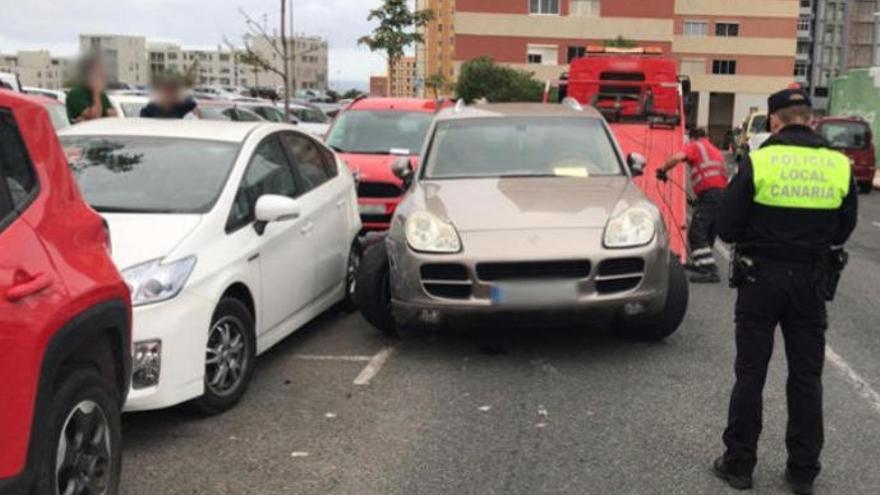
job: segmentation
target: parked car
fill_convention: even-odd
[[[321,139],[325,138],[330,127],[331,119],[318,107],[308,103],[291,101],[290,108],[292,118],[291,123],[297,126],[303,131]],[[275,105],[283,112],[283,102],[280,102]]]
[[[253,372],[255,357],[336,303],[350,299],[360,250],[356,237],[360,229],[353,178],[329,148],[287,124],[183,121],[104,119],[71,127],[61,137],[84,197],[107,219],[114,241],[114,259],[133,292],[135,360],[127,411],[163,408],[194,399],[196,406],[206,413],[219,413],[235,405],[244,393]]]
[[[22,92],[23,88],[20,81],[18,75],[13,73],[0,71],[0,89],[4,89],[11,90],[17,92]]]
[[[261,118],[269,122],[282,123],[286,123],[283,110],[279,108],[270,102],[257,99],[251,99],[255,101],[243,101],[239,100],[236,100],[238,108],[244,108],[251,111],[256,114]]]
[[[422,148],[427,132],[438,108],[435,100],[388,98],[368,98],[355,101],[336,118],[327,136],[327,144],[340,154],[359,179],[359,191],[360,211],[365,229],[371,231],[385,231],[389,226],[391,218],[402,194],[401,181],[392,174],[391,167],[396,158],[404,156],[415,160]]]
[[[735,159],[738,164],[749,152],[749,144],[754,136],[759,133],[767,132],[767,114],[764,112],[754,111],[749,114],[744,121],[738,134],[735,149]]]
[[[119,118],[140,118],[141,110],[149,104],[150,99],[149,97],[136,94],[129,94],[115,93],[107,95],[111,103]]]
[[[265,119],[247,107],[246,104],[239,104],[234,102],[219,100],[200,100],[198,102],[198,110],[199,118],[205,120],[233,121],[234,122],[256,122],[265,121]]]
[[[409,189],[395,213],[385,241],[377,243],[366,252],[357,281],[357,301],[366,320],[391,335],[400,327],[434,325],[462,319],[551,319],[607,313],[618,318],[620,331],[629,338],[657,341],[673,333],[682,321],[688,304],[688,285],[678,256],[669,250],[669,240],[659,210],[632,181],[645,167],[645,158],[634,153],[625,160],[601,114],[591,108],[579,110],[562,105],[522,104],[496,104],[443,110],[431,128],[418,171],[414,172],[407,157],[395,162],[394,171]]]
[[[867,194],[872,191],[876,170],[876,154],[871,127],[867,121],[858,117],[827,117],[820,120],[816,126],[817,131],[830,143],[832,147],[846,154],[851,159],[853,175],[857,182],[860,192]]]
[[[69,127],[71,124],[67,113],[66,106],[60,101],[46,97],[32,95],[25,93],[27,94],[26,98],[41,105],[47,110],[51,123],[56,131]]]
[[[0,494],[51,494],[84,493],[76,487],[93,487],[92,493],[117,494],[121,463],[120,410],[127,394],[130,373],[130,293],[109,256],[110,241],[101,218],[89,207],[79,194],[44,106],[30,97],[23,97],[7,91],[0,91],[0,306],[0,480]]]
[[[31,95],[44,97],[56,100],[62,103],[62,104],[66,102],[66,94],[64,91],[47,89],[34,87],[23,87],[22,89],[24,93]]]

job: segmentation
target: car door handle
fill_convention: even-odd
[[[27,297],[35,295],[47,289],[53,285],[53,281],[52,278],[45,274],[39,274],[30,280],[13,286],[7,289],[5,294],[7,299],[12,302],[16,302]]]
[[[307,222],[307,223],[300,228],[300,232],[304,235],[307,235],[311,233],[315,226],[314,222],[310,221]]]

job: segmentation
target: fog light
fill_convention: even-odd
[[[631,302],[624,305],[623,311],[626,316],[633,316],[641,314],[645,312],[646,308],[644,304],[639,302]]]
[[[152,387],[158,385],[161,367],[161,340],[150,340],[150,341],[135,342],[134,349],[132,379],[132,388],[136,390]]]
[[[441,314],[439,310],[433,309],[425,309],[420,312],[419,319],[426,324],[430,324],[435,325],[441,323]]]

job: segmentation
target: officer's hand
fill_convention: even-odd
[[[668,175],[665,169],[659,168],[661,169],[657,169],[656,173],[656,177],[658,181],[666,182],[668,179]]]

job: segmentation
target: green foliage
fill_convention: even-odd
[[[354,99],[364,94],[362,92],[356,89],[350,89],[342,95],[340,99]]]
[[[490,57],[480,57],[463,64],[456,88],[458,96],[468,102],[481,98],[485,98],[490,102],[542,102],[544,85],[532,78],[533,74],[498,65]]]
[[[448,81],[442,73],[438,72],[427,77],[424,83],[426,88],[430,89],[434,95],[434,99],[438,99],[441,92],[445,92],[449,85]]]
[[[433,18],[433,10],[424,10],[413,12],[409,6],[409,0],[384,0],[383,6],[371,10],[368,17],[369,21],[379,20],[379,24],[374,29],[371,35],[359,37],[358,44],[367,46],[373,52],[384,51],[391,66],[403,56],[407,47],[424,41],[423,36],[415,29],[424,26]]]
[[[616,39],[610,40],[604,40],[604,47],[621,48],[635,48],[639,46],[637,41],[627,39],[622,36],[618,36]]]

